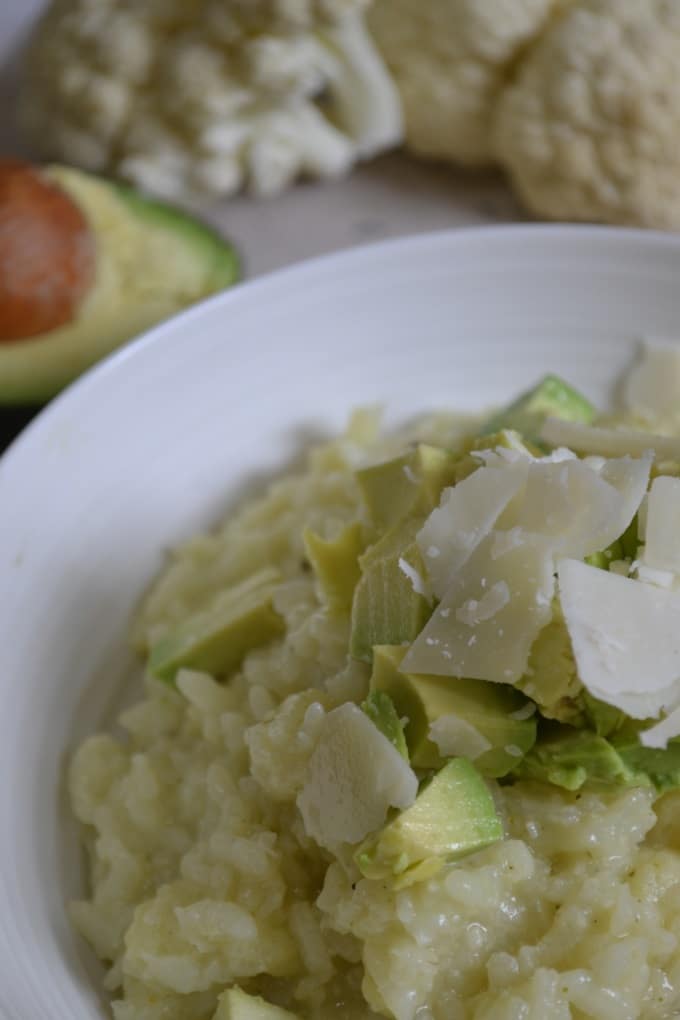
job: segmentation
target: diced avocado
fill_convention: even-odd
[[[637,513],[626,530],[621,536],[619,540],[621,547],[621,559],[628,559],[632,560],[636,558],[640,542],[639,537],[639,518]]]
[[[405,759],[410,760],[404,732],[404,728],[390,696],[381,690],[375,690],[370,692],[366,700],[362,703],[361,708],[379,730],[393,745]]]
[[[519,778],[527,778],[550,783],[574,791],[589,783],[631,787],[655,787],[660,793],[680,787],[680,740],[670,741],[666,749],[646,748],[639,743],[639,723],[626,722],[622,724],[619,719],[619,728],[607,738],[588,730],[575,730],[570,727],[559,727],[537,743],[518,766],[515,775]]]
[[[552,606],[553,618],[540,632],[531,649],[527,671],[518,684],[519,688],[537,703],[541,714],[547,718],[574,725],[580,725],[583,721],[582,685],[579,679],[569,636],[558,599],[555,599]]]
[[[370,565],[385,559],[401,555],[415,544],[416,537],[425,520],[423,516],[408,518],[386,531],[375,542],[368,546],[359,558],[359,564],[362,572],[366,571]]]
[[[606,549],[585,557],[585,562],[593,566],[608,570],[611,564],[626,560],[632,560],[636,558],[639,544],[638,531],[638,516],[636,514],[623,534]]]
[[[211,1020],[298,1020],[297,1015],[280,1007],[270,1004],[260,997],[247,994],[239,988],[235,987],[226,990],[219,996],[217,1009]]]
[[[36,171],[47,183],[60,189],[85,217],[96,255],[94,277],[69,322],[20,339],[7,338],[0,346],[0,404],[43,403],[98,359],[146,329],[203,298],[232,285],[239,277],[238,259],[233,246],[213,230],[182,211],[140,195],[129,188],[69,167],[53,166]]]
[[[445,449],[419,442],[415,447],[399,457],[361,469],[355,474],[370,517],[374,525],[381,530],[390,528],[414,513],[427,513],[437,505],[442,490],[454,481],[458,456]]]
[[[488,745],[474,760],[475,767],[485,776],[498,778],[510,772],[536,740],[536,720],[533,716],[531,703],[512,687],[475,680],[400,673],[400,665],[407,648],[397,646],[374,648],[371,690],[388,693],[399,716],[406,719],[405,734],[411,762],[416,769],[439,768],[445,760],[429,735],[431,725],[452,715],[478,733],[483,745]]]
[[[355,859],[362,874],[369,879],[402,879],[410,870],[430,862],[441,865],[448,861],[453,861],[479,850],[503,838],[503,828],[491,794],[483,778],[471,763],[462,757],[450,761],[428,782],[422,786],[414,803],[385,825],[382,830],[365,840],[356,853]]]
[[[605,549],[594,553],[585,557],[585,562],[590,565],[605,570],[609,570],[610,564],[624,558],[623,546],[620,540],[617,540]]]
[[[364,548],[362,527],[359,522],[353,522],[342,529],[334,539],[324,539],[307,527],[303,533],[306,554],[318,579],[322,594],[329,608],[342,611],[351,609],[354,592],[360,578],[359,556]]]
[[[487,450],[493,450],[499,447],[503,449],[514,450],[527,456],[541,456],[544,450],[529,442],[517,432],[511,429],[501,429],[500,431],[474,437],[467,447],[466,451],[457,458],[454,468],[454,476],[452,484],[456,484],[468,477],[483,464],[482,459],[474,454]]]
[[[371,663],[373,645],[394,645],[412,642],[422,629],[432,613],[432,607],[427,597],[415,588],[425,584],[426,572],[420,551],[413,538],[413,525],[409,522],[403,526],[388,532],[379,543],[368,549],[360,560],[363,572],[354,593],[351,621],[350,652],[353,657]]]
[[[522,778],[528,778],[553,784],[572,791],[580,789],[586,782],[627,786],[650,785],[650,782],[627,764],[607,739],[589,731],[579,731],[564,727],[555,734],[551,734],[548,739],[540,740],[519,765],[515,775]]]
[[[610,739],[613,746],[626,766],[638,777],[639,785],[645,785],[645,777],[661,793],[680,787],[680,739],[677,738],[669,741],[665,749],[648,748],[640,744],[637,725],[629,723],[621,727]]]
[[[585,716],[591,726],[599,736],[608,737],[622,726],[626,718],[625,714],[619,709],[597,699],[584,689],[582,693],[582,700],[584,708]]]
[[[279,571],[267,567],[240,583],[220,593],[209,608],[196,613],[164,637],[150,650],[149,670],[160,679],[172,681],[178,669],[183,667],[206,671],[218,676],[225,676],[238,667],[247,652],[280,636],[285,630],[284,619],[273,609],[272,598],[276,585],[281,579]]]
[[[532,440],[536,438],[546,417],[556,417],[565,420],[589,424],[594,420],[596,413],[595,409],[585,397],[560,378],[552,375],[547,375],[540,382],[509,405],[491,416],[482,428],[482,434],[495,433],[502,429],[513,429]]]
[[[499,431],[478,436],[472,441],[471,451],[478,452],[500,448],[514,451],[527,456],[537,456],[543,453],[540,449],[529,442],[517,431],[511,428],[504,428]],[[479,458],[476,463],[480,463]]]

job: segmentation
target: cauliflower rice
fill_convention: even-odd
[[[308,837],[296,803],[325,713],[340,705],[365,698],[370,667],[348,659],[349,614],[324,609],[305,558],[301,531],[354,520],[362,512],[353,470],[359,457],[379,452],[370,419],[357,418],[344,438],[311,451],[306,468],[273,484],[261,498],[247,503],[215,533],[195,538],[177,552],[141,608],[134,639],[142,650],[220,589],[266,565],[277,565],[284,577],[274,603],[287,622],[286,636],[248,654],[239,672],[224,685],[203,672],[180,671],[176,689],[147,675],[144,698],[120,717],[125,736],[94,735],[79,748],[70,767],[70,792],[89,852],[90,896],[70,906],[74,923],[106,965],[115,1020],[211,1020],[221,991],[235,984],[305,1018],[392,1016],[399,1020],[661,1020],[680,1006],[680,795],[671,793],[657,800],[651,788],[572,793],[539,783],[492,784],[508,838],[448,866],[432,878],[397,891],[384,882],[362,878],[349,853],[329,854]],[[434,420],[416,430],[429,441],[456,433],[452,423]]]

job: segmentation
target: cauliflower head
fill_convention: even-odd
[[[110,171],[149,191],[171,199],[229,195],[247,186],[257,194],[271,194],[284,188],[300,174],[323,177],[343,174],[356,162],[400,142],[402,130],[399,96],[364,24],[365,0],[53,0],[29,47],[20,113],[26,132],[40,155],[73,163],[93,171]]]
[[[565,0],[377,0],[367,14],[369,25],[399,89],[403,105],[407,146],[419,154],[469,165],[485,165],[495,161],[491,140],[491,125],[496,103],[517,61],[527,46],[542,33],[550,19]]]
[[[680,229],[680,2],[672,0],[580,0],[546,31],[521,64],[515,82],[501,97],[494,127],[494,147],[526,205],[538,216]]]

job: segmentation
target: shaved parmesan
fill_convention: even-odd
[[[436,745],[441,756],[446,757],[461,756],[473,761],[492,748],[492,744],[479,730],[466,720],[455,714],[447,714],[438,718],[429,728],[429,737]]]
[[[680,706],[676,708],[667,716],[654,726],[644,731],[639,734],[640,743],[645,747],[661,749],[665,749],[667,745],[668,741],[680,735]]]
[[[647,493],[641,502],[638,512],[637,535],[639,542],[644,543],[646,536],[647,517],[648,505],[648,495]]]
[[[523,501],[512,522],[529,532],[542,535],[551,542],[556,552],[562,555],[581,558],[607,547],[623,533],[631,522],[646,491],[651,465],[651,456],[637,460],[625,458],[605,462],[599,472],[581,461],[551,462],[537,461],[530,466]]]
[[[400,557],[398,561],[399,570],[408,578],[411,583],[412,590],[417,594],[425,598],[428,602],[432,603],[432,595],[429,586],[418,570],[414,567],[404,558]]]
[[[617,490],[622,499],[622,504],[620,508],[621,519],[626,521],[624,529],[628,527],[645,498],[654,457],[652,452],[648,451],[639,457],[624,456],[619,458],[607,460],[600,470],[600,477]]]
[[[662,476],[655,479],[649,491],[645,527],[645,545],[642,558],[646,566],[660,570],[680,573],[680,478]]]
[[[455,611],[456,619],[472,627],[495,616],[510,601],[510,595],[507,583],[503,581],[499,581],[483,592],[480,600],[471,599]]]
[[[671,592],[572,560],[565,559],[558,565],[559,588],[562,610],[569,634],[580,679],[591,695],[639,719],[654,717],[680,699],[680,593]]]
[[[658,435],[628,428],[620,429],[597,427],[555,418],[547,418],[541,430],[539,438],[553,445],[565,445],[582,454],[598,454],[606,457],[641,456],[650,450],[659,459],[680,461],[680,438]]]
[[[305,783],[297,798],[306,833],[320,845],[335,852],[342,843],[357,843],[384,824],[389,807],[407,808],[415,801],[418,785],[416,775],[400,753],[356,705],[348,703],[328,713],[319,727],[318,741],[310,759]]]
[[[643,421],[653,422],[666,417],[672,418],[678,416],[678,397],[680,393],[680,346],[676,343],[645,342],[640,351],[638,361],[628,374],[623,384],[622,395],[625,407]]]
[[[528,458],[517,454],[518,460],[511,463],[504,461],[500,467],[482,467],[445,493],[441,506],[432,512],[419,532],[416,539],[424,559],[433,590],[439,599],[443,597],[453,577],[479,544],[490,532],[499,516],[525,484],[530,462]]]
[[[484,539],[457,572],[441,603],[402,661],[401,668],[404,672],[459,676],[512,684],[526,672],[530,648],[542,627],[550,620],[554,583],[552,558],[549,543],[539,536],[522,533],[518,528],[511,543],[505,533],[492,533]]]
[[[633,565],[634,569],[632,573],[639,581],[667,589],[673,588],[676,580],[676,575],[670,571],[661,570],[647,566],[644,562],[635,561]]]

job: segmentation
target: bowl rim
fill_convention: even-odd
[[[0,455],[0,469],[24,455],[23,450],[61,414],[64,405],[93,385],[104,384],[108,377],[122,370],[141,353],[161,344],[167,331],[198,324],[207,311],[221,306],[228,310],[236,302],[249,300],[252,292],[291,281],[304,286],[305,278],[317,272],[328,272],[354,262],[440,245],[463,245],[472,238],[481,238],[492,246],[512,239],[533,242],[539,238],[557,243],[579,243],[589,238],[596,244],[614,243],[620,247],[648,247],[680,252],[680,235],[645,228],[560,222],[527,224],[515,223],[473,225],[418,232],[342,248],[298,261],[239,282],[180,311],[142,332],[89,367],[43,406]]]

